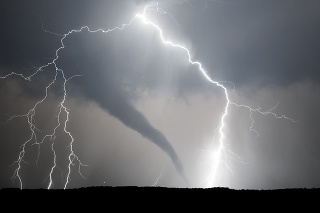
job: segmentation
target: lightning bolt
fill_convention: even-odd
[[[154,182],[155,183],[151,185],[155,187],[156,186],[157,186],[159,180],[162,176],[163,170],[162,170],[159,175],[156,179],[156,181]]]
[[[244,104],[238,104],[230,100],[227,88],[220,82],[212,80],[200,62],[192,59],[190,52],[188,48],[184,46],[169,40],[166,40],[163,34],[163,30],[159,26],[148,19],[147,15],[148,11],[160,11],[158,3],[151,5],[146,5],[142,14],[138,14],[134,16],[142,20],[144,24],[148,25],[155,29],[158,33],[161,39],[163,44],[170,46],[174,48],[182,49],[186,54],[188,58],[189,63],[198,67],[198,69],[206,80],[211,83],[223,90],[225,96],[226,102],[220,121],[219,128],[218,126],[219,131],[218,148],[214,151],[212,151],[212,158],[211,171],[207,179],[208,183],[207,186],[210,187],[217,185],[215,182],[217,178],[220,164],[223,164],[233,173],[231,168],[227,162],[223,160],[223,156],[235,156],[236,158],[240,158],[236,154],[226,147],[225,142],[225,133],[224,135],[225,120],[227,116],[230,105],[233,105],[237,107],[243,107],[250,111],[250,118],[252,122],[250,128],[251,131],[255,132],[258,137],[259,133],[253,129],[254,121],[252,117],[252,113],[255,112],[259,113],[263,115],[271,115],[276,118],[280,118],[289,120],[293,122],[297,122],[292,119],[284,115],[280,116],[271,111],[276,108],[278,104],[271,109],[267,111],[263,111],[259,108],[255,109],[251,107]]]
[[[73,146],[75,139],[67,127],[70,112],[65,104],[67,97],[66,84],[73,78],[82,76],[75,75],[68,79],[65,76],[64,71],[57,66],[56,62],[59,58],[59,52],[65,48],[64,40],[70,35],[74,33],[79,33],[85,30],[91,33],[110,33],[116,30],[122,30],[129,26],[135,21],[140,21],[147,26],[155,30],[158,34],[163,44],[175,48],[183,50],[190,64],[197,67],[202,76],[210,83],[221,89],[224,93],[226,103],[217,128],[218,132],[218,147],[214,150],[207,150],[211,152],[210,165],[211,163],[209,174],[207,178],[207,186],[210,187],[217,185],[218,176],[221,165],[224,165],[232,174],[232,170],[227,161],[226,156],[239,157],[226,147],[226,138],[224,129],[226,125],[226,119],[231,105],[248,109],[251,122],[250,130],[255,132],[258,137],[258,132],[253,128],[254,124],[253,113],[259,113],[263,115],[270,115],[279,119],[286,119],[295,122],[294,120],[283,115],[280,116],[273,112],[277,105],[268,111],[262,111],[261,108],[253,108],[244,104],[238,104],[230,100],[227,88],[220,82],[212,80],[200,62],[193,60],[190,52],[188,48],[174,41],[167,40],[164,35],[163,30],[160,26],[148,19],[148,13],[153,12],[159,13],[163,15],[169,15],[175,21],[172,15],[160,8],[158,2],[146,4],[142,12],[137,14],[126,24],[105,30],[104,29],[90,30],[89,26],[84,26],[77,30],[73,29],[65,34],[59,34],[43,29],[44,31],[61,37],[60,42],[61,46],[55,51],[55,55],[52,61],[36,69],[36,71],[29,76],[25,76],[19,73],[13,72],[4,76],[0,76],[0,79],[5,79],[14,76],[20,77],[27,81],[31,81],[34,76],[48,68],[53,66],[55,70],[55,75],[52,81],[46,86],[43,98],[36,102],[30,110],[26,114],[9,116],[5,123],[17,118],[26,118],[31,132],[30,137],[22,145],[17,160],[11,165],[17,165],[12,178],[14,182],[18,178],[21,190],[23,185],[21,174],[22,163],[25,163],[26,146],[35,141],[32,145],[38,146],[38,157],[36,163],[39,159],[41,145],[48,139],[51,141],[51,150],[53,154],[52,167],[50,168],[48,190],[54,186],[53,173],[57,167],[55,145],[56,133],[60,127],[65,135],[69,136],[69,140],[68,171],[65,180],[64,189],[66,189],[71,179],[70,178],[72,168],[77,162],[78,166],[78,173],[84,178],[81,172],[81,167],[86,166],[75,153]],[[48,96],[48,91],[50,87],[56,83],[58,79],[62,79],[63,83],[62,87],[63,93],[62,99],[58,106],[57,121],[56,126],[52,129],[52,133],[44,136],[40,141],[38,138],[37,131],[41,131],[35,125],[35,116],[38,106],[44,102]],[[162,174],[161,172],[153,186],[155,186]],[[63,114],[65,114],[66,120],[62,121]]]

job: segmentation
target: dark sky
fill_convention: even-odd
[[[68,188],[91,186],[152,186],[158,179],[157,186],[174,187],[207,187],[207,180],[211,172],[212,154],[217,147],[219,134],[216,130],[227,101],[222,90],[208,82],[195,66],[191,66],[184,51],[164,45],[155,29],[137,20],[121,31],[91,33],[85,29],[78,33],[72,33],[63,40],[65,47],[58,52],[57,67],[62,70],[65,78],[78,75],[67,82],[65,105],[70,113],[67,128],[74,138],[73,151],[85,166],[80,168],[82,176],[77,172],[80,163],[75,160],[72,166]],[[214,186],[247,189],[264,189],[310,187],[320,187],[320,135],[319,131],[320,107],[320,3],[316,0],[212,0],[164,1],[158,3],[166,14],[156,12],[148,13],[148,18],[162,27],[165,38],[186,46],[190,51],[192,59],[200,62],[212,79],[223,82],[232,101],[265,111],[277,106],[272,112],[292,118],[295,122],[253,112],[254,125],[250,117],[250,111],[242,107],[230,106],[224,129],[225,147]],[[58,1],[36,0],[2,0],[0,4],[1,23],[0,48],[0,77],[13,72],[28,76],[35,72],[37,68],[51,62],[61,44],[62,35],[87,25],[92,30],[113,28],[129,22],[137,13],[141,13],[147,1],[113,0],[76,0]],[[12,164],[17,160],[23,144],[32,136],[27,117],[21,117],[5,122],[10,116],[26,114],[39,101],[45,97],[46,88],[55,77],[55,67],[50,65],[27,81],[18,76],[10,76],[0,81],[0,188],[20,187],[18,178],[11,179],[19,164]],[[34,138],[26,145],[24,158],[19,172],[24,188],[47,188],[50,180],[49,176],[55,153],[57,162],[52,174],[53,183],[52,188],[63,188],[67,178],[70,149],[70,136],[64,132],[62,126],[57,129],[55,139],[45,138],[39,149]],[[53,131],[58,122],[57,117],[64,92],[62,72],[58,71],[56,82],[47,89],[47,98],[37,106],[33,121],[38,142]],[[62,124],[66,121],[67,113],[62,112],[59,118]]]

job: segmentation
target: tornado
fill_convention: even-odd
[[[163,133],[151,125],[147,118],[140,112],[126,99],[120,96],[109,98],[105,98],[103,99],[99,98],[99,103],[101,107],[124,124],[126,126],[137,132],[142,136],[155,144],[163,150],[169,156],[177,171],[186,183],[188,182],[184,173],[183,166],[176,152],[168,140]]]

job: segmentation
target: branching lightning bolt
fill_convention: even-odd
[[[159,26],[151,21],[147,17],[147,12],[151,10],[154,11],[159,11],[158,2],[154,5],[146,5],[142,14],[137,14],[136,17],[141,19],[146,25],[149,25],[154,28],[158,32],[163,44],[168,45],[172,47],[177,48],[184,50],[187,55],[189,63],[198,67],[198,69],[206,80],[215,85],[223,90],[225,96],[226,102],[223,113],[221,117],[219,127],[219,131],[218,148],[212,153],[213,157],[212,162],[210,175],[208,177],[208,187],[214,186],[218,171],[220,163],[225,164],[228,169],[232,172],[231,168],[226,162],[222,160],[222,155],[225,154],[229,156],[230,154],[239,157],[230,150],[226,148],[224,141],[225,139],[224,129],[225,125],[225,120],[228,114],[229,106],[233,105],[237,107],[244,107],[249,110],[250,114],[250,118],[252,121],[250,128],[250,130],[258,134],[258,132],[253,129],[254,119],[253,121],[252,115],[253,112],[257,112],[264,115],[271,115],[277,118],[281,118],[289,120],[295,122],[294,120],[283,115],[279,116],[271,111],[276,108],[277,105],[268,111],[263,111],[259,108],[255,109],[243,104],[239,104],[235,103],[230,100],[227,88],[219,82],[211,79],[207,72],[199,61],[194,61],[191,56],[190,52],[187,47],[166,39],[164,38],[163,31]]]
[[[164,36],[163,30],[160,26],[148,19],[148,13],[153,12],[157,12],[164,15],[169,15],[176,23],[171,14],[160,8],[158,3],[146,4],[142,12],[137,14],[131,19],[129,23],[106,30],[102,29],[94,30],[90,30],[89,26],[84,26],[77,30],[71,30],[65,34],[59,34],[43,29],[44,31],[61,37],[61,46],[55,51],[55,55],[52,61],[36,69],[34,73],[28,76],[19,73],[13,72],[4,76],[0,76],[0,79],[5,79],[14,76],[20,77],[27,81],[31,81],[33,77],[47,68],[53,66],[55,70],[55,75],[52,81],[46,87],[44,97],[35,104],[26,114],[10,116],[5,123],[17,118],[26,118],[31,132],[29,139],[24,142],[21,146],[21,150],[16,161],[11,165],[17,165],[12,177],[13,181],[19,179],[20,188],[23,189],[23,182],[20,174],[22,165],[25,161],[24,159],[27,145],[32,141],[36,141],[31,145],[38,145],[38,154],[37,163],[39,159],[41,145],[48,139],[51,141],[51,148],[53,156],[52,166],[49,175],[49,183],[47,187],[49,190],[54,184],[53,173],[56,168],[56,152],[54,148],[57,130],[61,127],[65,135],[69,136],[70,140],[69,144],[70,152],[68,156],[68,170],[64,185],[64,189],[66,189],[70,180],[71,171],[74,164],[78,162],[78,171],[82,178],[81,167],[86,166],[75,153],[73,147],[75,139],[67,127],[70,112],[67,108],[65,104],[67,97],[66,85],[69,80],[74,77],[79,77],[79,75],[75,75],[68,79],[65,76],[64,71],[57,66],[56,62],[59,58],[59,52],[65,48],[64,40],[70,35],[74,33],[79,33],[85,30],[91,33],[110,33],[116,30],[122,30],[131,25],[134,21],[138,20],[155,30],[158,34],[163,44],[178,49],[183,50],[187,57],[190,64],[196,66],[205,79],[210,83],[223,90],[226,102],[217,128],[218,132],[218,147],[212,153],[211,164],[209,174],[207,178],[208,183],[208,187],[214,186],[219,170],[220,165],[223,164],[232,172],[231,168],[225,160],[223,160],[223,155],[230,156],[238,156],[226,147],[225,143],[226,137],[224,131],[226,124],[226,119],[231,105],[246,108],[249,112],[251,123],[250,130],[255,132],[258,137],[258,132],[253,127],[254,123],[254,119],[252,118],[253,112],[259,113],[263,115],[270,115],[280,119],[286,119],[295,122],[294,120],[283,115],[280,116],[273,112],[277,105],[268,111],[262,111],[261,108],[252,108],[244,104],[238,104],[230,100],[227,88],[221,82],[212,80],[200,62],[193,60],[190,52],[188,48],[173,41],[167,40]],[[63,82],[63,97],[58,106],[57,120],[57,124],[53,129],[51,134],[45,136],[39,141],[36,131],[39,131],[35,124],[34,119],[38,106],[46,100],[49,88],[56,83],[58,78],[62,78]],[[62,123],[61,118],[64,112],[67,118]],[[156,185],[162,173],[161,173],[154,185]]]

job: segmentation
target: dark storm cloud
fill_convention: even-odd
[[[287,84],[304,79],[312,79],[316,81],[320,79],[319,72],[314,71],[320,69],[320,64],[318,58],[320,54],[320,44],[319,40],[320,34],[319,26],[320,22],[319,16],[320,2],[315,0],[303,1],[278,1],[274,0],[268,1],[255,1],[242,0],[238,1],[222,1],[226,4],[222,4],[215,1],[209,1],[205,12],[198,8],[199,13],[194,12],[194,8],[186,6],[178,9],[178,13],[174,13],[176,18],[183,27],[185,34],[189,35],[192,44],[196,49],[196,55],[209,69],[211,76],[216,79],[233,81],[237,85],[241,85],[258,79],[267,83]],[[179,18],[180,15],[186,19]]]
[[[182,1],[160,1],[164,9],[170,12],[179,26],[164,16],[155,17],[175,38],[187,43],[195,60],[199,60],[214,79],[234,81],[240,97],[235,100],[252,106],[270,108],[279,101],[278,113],[283,113],[300,122],[293,125],[281,120],[255,115],[255,127],[261,134],[256,140],[250,129],[249,113],[245,110],[232,108],[227,123],[227,136],[233,151],[248,160],[248,164],[239,163],[235,169],[237,179],[227,186],[238,188],[267,188],[309,186],[319,186],[319,135],[317,129],[319,117],[319,50],[319,1],[253,1],[248,0],[232,1],[207,1],[207,7],[198,0],[190,1],[191,5]],[[106,173],[113,176],[114,184],[119,185],[132,174],[128,168],[121,179],[104,167],[107,163],[109,169],[118,165],[109,166],[117,156],[113,151],[122,147],[112,142],[129,141],[124,145],[128,158],[137,159],[137,154],[128,154],[129,150],[138,150],[140,162],[154,162],[151,144],[138,144],[145,139],[136,137],[101,111],[99,107],[118,119],[126,126],[136,131],[156,144],[169,155],[179,170],[181,161],[194,186],[202,186],[208,171],[198,173],[193,167],[197,158],[194,150],[203,149],[200,145],[204,136],[211,142],[213,127],[217,127],[225,101],[222,91],[207,83],[195,68],[188,65],[186,55],[181,51],[163,46],[156,32],[136,22],[122,32],[116,31],[108,34],[83,32],[73,34],[64,40],[66,47],[60,51],[57,63],[64,71],[68,78],[74,75],[83,75],[69,81],[67,86],[68,96],[67,106],[71,108],[69,127],[77,141],[78,151],[95,163],[99,174]],[[27,74],[35,70],[32,66],[41,66],[51,60],[60,44],[61,37],[42,31],[42,22],[45,29],[62,34],[87,25],[93,30],[100,28],[106,29],[126,23],[135,15],[146,1],[81,1],[5,0],[0,3],[2,33],[0,41],[0,75],[14,71]],[[1,113],[0,122],[8,118],[6,114],[25,113],[43,94],[44,88],[53,77],[54,72],[51,67],[29,82],[14,77],[0,81]],[[1,145],[0,166],[2,171],[0,187],[9,186],[14,167],[7,168],[18,156],[19,145],[30,136],[26,120],[20,119],[1,126]],[[42,134],[46,134],[56,123],[56,108],[62,95],[60,75],[57,85],[50,90],[50,99],[40,107],[36,123]],[[40,182],[47,177],[47,171],[51,164],[50,142],[46,142],[43,148],[44,154],[41,159],[43,177]],[[164,171],[163,185],[181,185],[181,178],[175,178],[172,170],[170,180]],[[139,169],[141,185],[151,184],[142,171],[151,170],[156,163]],[[162,95],[173,97],[175,101],[171,104],[164,97],[159,107],[156,100]],[[93,174],[87,185],[102,185]],[[99,106],[78,105],[78,101],[93,102]],[[25,169],[23,173],[25,179],[33,179]],[[37,154],[34,150],[28,155],[31,160]],[[102,152],[101,157],[95,157],[96,152]],[[60,136],[65,141],[69,141],[67,137]],[[67,148],[60,147],[59,153]],[[313,79],[310,83],[304,79]],[[147,158],[141,153],[148,153]],[[66,167],[63,161],[61,168]],[[61,178],[58,172],[55,177]]]
[[[320,49],[320,45],[317,38],[320,37],[318,12],[320,8],[320,3],[316,1],[264,1],[260,2],[243,0],[241,1],[227,1],[223,4],[216,1],[208,1],[207,8],[203,10],[204,5],[191,1],[197,7],[191,7],[188,3],[180,4],[175,2],[160,1],[166,9],[173,14],[183,33],[191,43],[196,55],[196,59],[200,59],[207,67],[212,77],[219,80],[229,80],[239,85],[258,79],[270,83],[290,83],[302,79],[308,79],[319,80],[318,72],[313,72],[320,68],[318,57]],[[138,1],[77,1],[77,5],[70,1],[59,2],[41,1],[36,0],[24,1],[16,0],[10,1],[4,0],[1,4],[2,21],[1,26],[5,26],[6,32],[1,35],[1,66],[14,66],[18,68],[29,67],[29,62],[37,66],[44,64],[54,55],[55,48],[59,45],[59,39],[53,35],[42,32],[41,21],[45,28],[51,31],[64,34],[71,29],[78,29],[82,26],[87,25],[93,29],[113,27],[128,21],[136,13],[132,9],[142,9],[143,3]]]
[[[1,47],[0,58],[1,65],[11,69],[14,68],[20,72],[26,72],[26,70],[21,71],[21,68],[29,68],[35,66],[40,66],[50,61],[54,55],[56,49],[60,44],[60,40],[54,35],[43,31],[42,26],[47,30],[62,34],[66,33],[71,29],[78,29],[85,25],[92,27],[93,29],[120,25],[132,17],[132,9],[135,4],[131,1],[112,1],[98,0],[93,2],[84,0],[74,1],[60,1],[24,0],[5,0],[0,2],[0,10],[1,14],[0,25],[4,30],[0,37],[0,43]],[[113,21],[116,16],[118,21]]]

